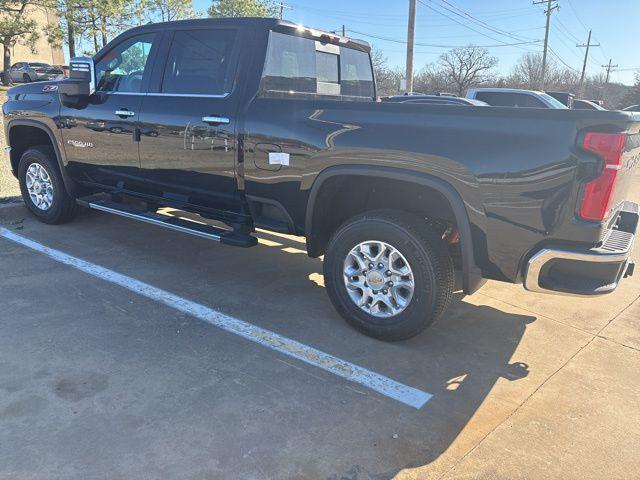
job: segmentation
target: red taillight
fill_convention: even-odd
[[[623,134],[600,133],[590,132],[584,136],[583,148],[598,154],[604,158],[604,167],[600,176],[586,184],[584,191],[580,214],[583,219],[593,221],[601,221],[605,219],[611,207],[611,203],[620,170],[622,166],[622,158],[627,136]]]

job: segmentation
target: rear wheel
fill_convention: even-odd
[[[26,74],[23,74],[23,83],[27,83],[31,82],[31,79],[28,74],[24,73]]]
[[[47,146],[39,146],[27,150],[21,157],[18,169],[19,181],[23,200],[31,212],[40,220],[45,223],[56,224],[67,222],[73,218],[77,210],[77,205],[74,199],[66,191],[53,149]]]
[[[434,322],[443,313],[451,298],[454,286],[454,272],[452,260],[438,230],[431,227],[421,218],[404,212],[382,210],[369,212],[349,220],[336,231],[329,242],[324,263],[325,283],[331,300],[337,310],[353,327],[372,337],[388,341],[402,340],[415,336]]]

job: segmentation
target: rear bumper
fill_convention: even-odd
[[[621,280],[633,274],[634,264],[631,259],[640,213],[640,205],[626,201],[619,213],[613,228],[606,231],[601,246],[590,248],[574,248],[563,246],[544,248],[535,253],[530,259],[527,265],[524,280],[524,288],[530,291],[574,295],[599,295],[613,292]]]

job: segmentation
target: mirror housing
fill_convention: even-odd
[[[76,57],[70,60],[69,78],[59,82],[58,89],[61,99],[64,105],[65,100],[69,100],[73,103],[77,103],[77,99],[69,99],[64,97],[87,97],[91,95],[95,92],[95,69],[93,59],[89,57]]]

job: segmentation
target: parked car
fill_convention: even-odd
[[[503,88],[474,88],[468,90],[466,96],[468,98],[482,101],[492,106],[528,108],[540,108],[564,109],[569,108],[561,102],[546,93],[539,91]]]
[[[573,109],[584,110],[608,110],[598,104],[588,100],[578,99],[573,100]]]
[[[55,80],[63,78],[63,70],[57,68],[45,63],[35,62],[16,62],[10,69],[11,82],[18,82],[27,83],[36,81]]]
[[[488,106],[487,103],[477,100],[454,96],[420,94],[418,95],[399,95],[385,98],[383,101],[404,103],[438,104],[443,105],[474,106]]]
[[[569,92],[548,91],[544,93],[546,93],[562,103],[569,108],[573,108],[573,104],[575,97],[575,95]]]
[[[632,105],[627,107],[623,109],[623,111],[640,112],[640,104],[636,105]]]
[[[54,68],[61,70],[64,78],[68,78],[69,76],[69,66],[67,65],[54,65]]]
[[[190,20],[139,26],[118,36],[92,58],[72,59],[70,79],[10,88],[3,109],[10,168],[17,177],[26,206],[40,221],[53,224],[72,220],[78,203],[87,207],[195,235],[235,247],[256,246],[255,228],[305,237],[309,256],[323,256],[324,286],[337,311],[355,328],[379,339],[398,340],[416,335],[442,315],[452,297],[456,276],[464,293],[473,293],[488,279],[524,284],[529,291],[584,295],[607,294],[634,271],[630,257],[639,218],[639,206],[625,200],[640,162],[640,118],[629,113],[523,108],[453,108],[437,105],[378,101],[368,43],[274,19],[232,18]],[[157,212],[166,205],[225,223],[225,229]],[[283,292],[272,300],[285,303],[292,292]],[[119,135],[113,134],[110,122],[118,122]],[[221,275],[212,264],[211,277]]]

